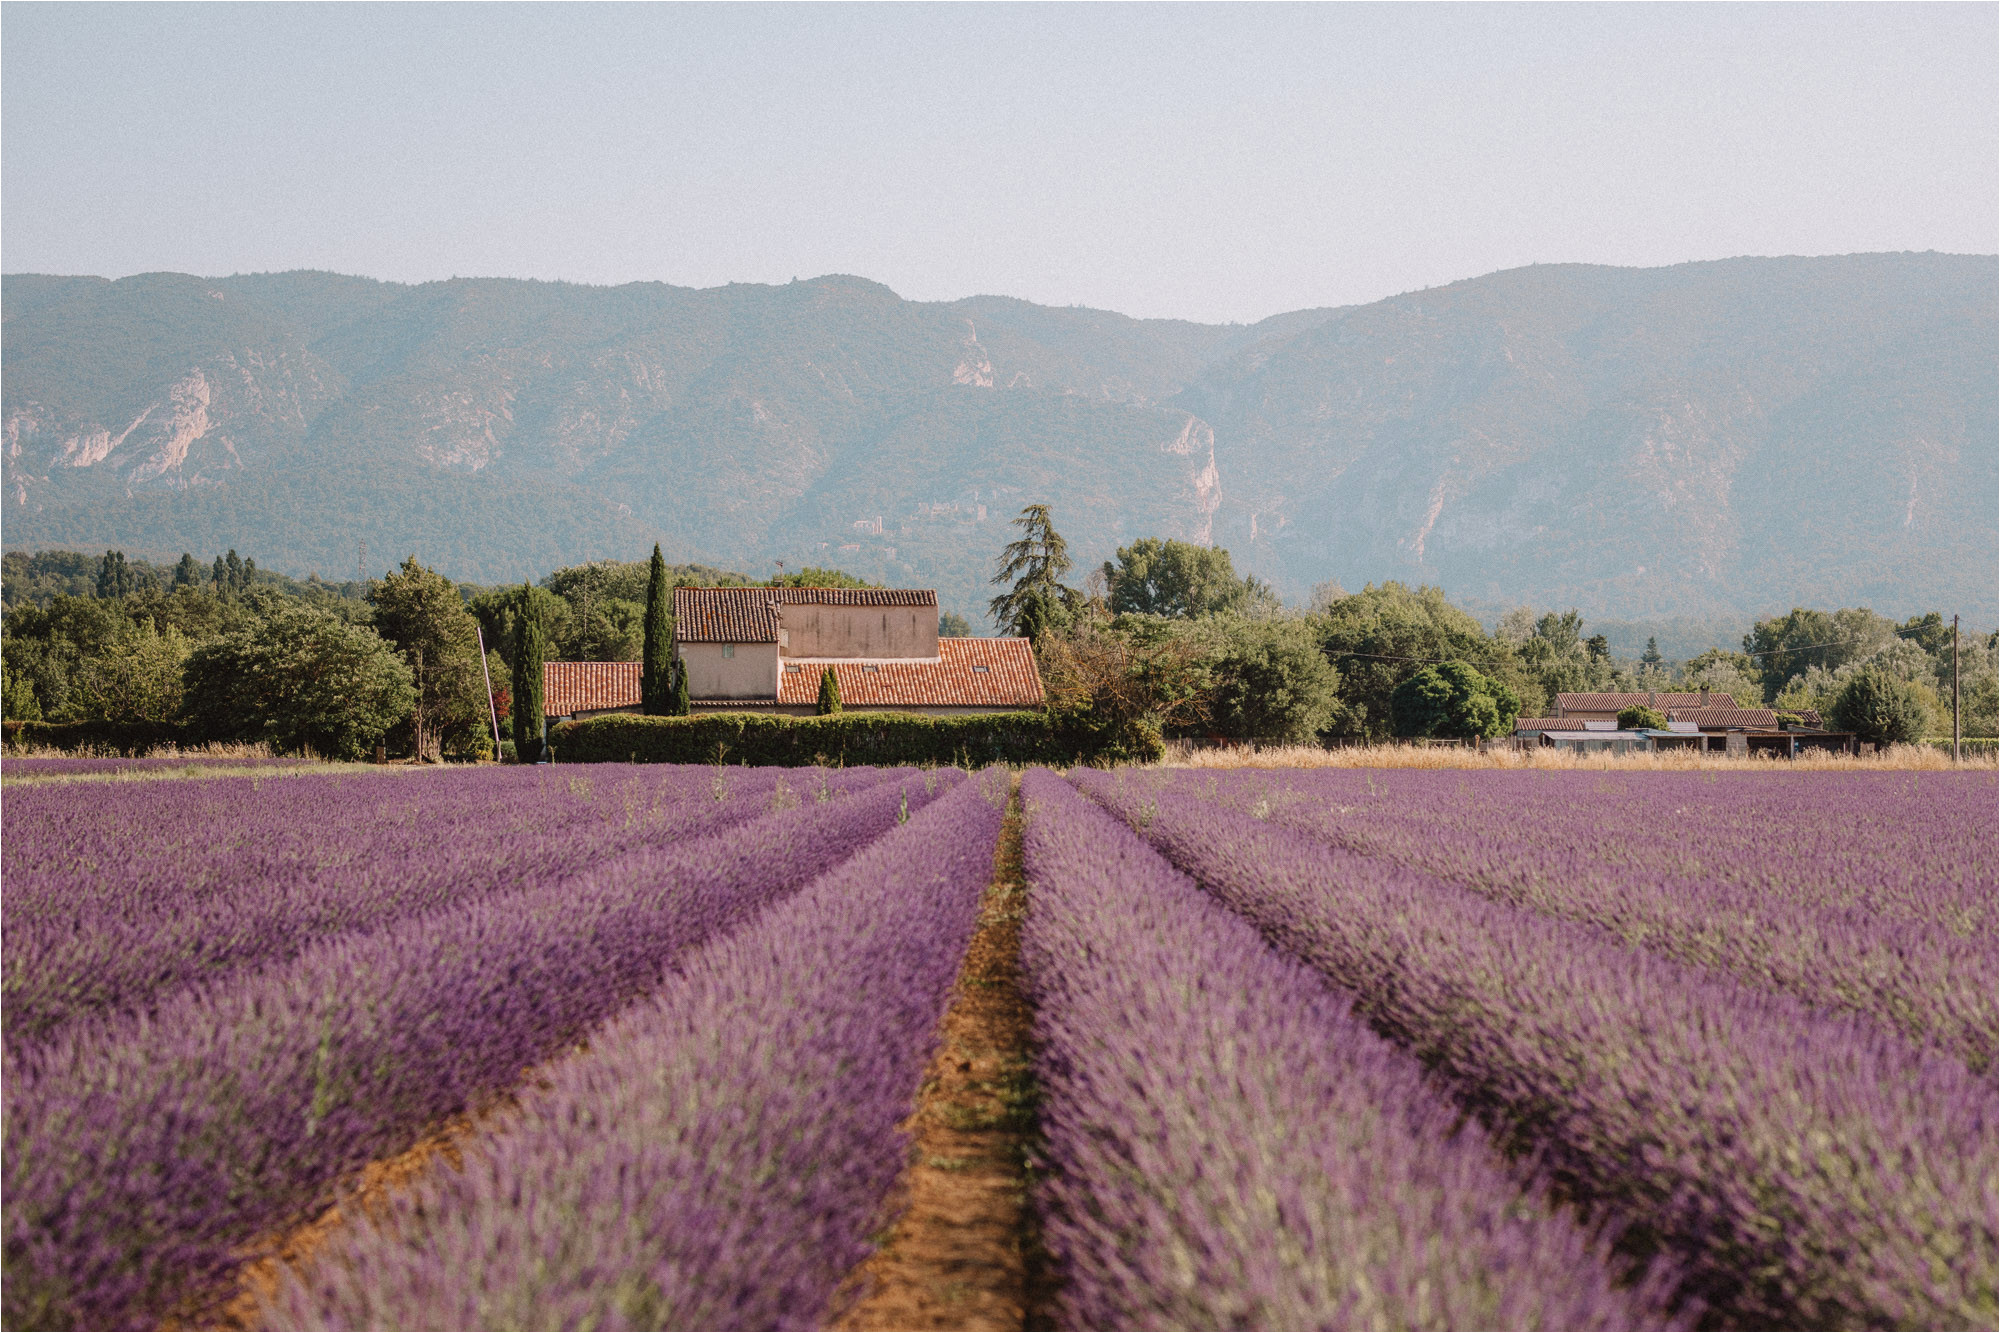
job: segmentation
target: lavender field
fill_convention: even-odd
[[[989,892],[1023,875],[1017,999],[1031,1014],[1018,1245],[1041,1255],[1032,1321],[1079,1328],[1993,1327],[1996,1311],[1996,788],[1991,774],[1112,770],[988,772],[603,766],[53,782],[9,789],[3,810],[4,1320],[7,1327],[824,1327],[844,1319],[905,1203],[914,1122]],[[407,1181],[365,1209],[351,1204],[359,1182],[417,1149]],[[302,1249],[287,1239],[344,1199],[343,1220]]]

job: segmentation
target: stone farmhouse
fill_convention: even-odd
[[[928,589],[756,588],[681,588],[674,591],[674,650],[686,669],[694,713],[734,710],[806,716],[816,711],[822,673],[833,669],[844,710],[875,710],[937,715],[1011,711],[1042,706],[1045,696],[1028,640],[1015,638],[940,638],[936,593]],[[639,662],[548,662],[544,669],[544,710],[551,720],[639,710]]]

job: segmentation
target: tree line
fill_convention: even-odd
[[[1768,707],[1794,722],[1808,711],[1871,740],[1907,740],[1949,732],[1953,628],[1935,611],[1899,623],[1861,607],[1830,612],[1803,609],[1757,621],[1739,651],[1711,650],[1682,663],[1666,662],[1652,641],[1638,659],[1619,659],[1577,612],[1519,608],[1503,616],[1492,632],[1434,588],[1387,582],[1353,593],[1322,583],[1305,609],[1289,609],[1255,576],[1238,576],[1227,550],[1154,537],[1135,541],[1089,572],[1078,570],[1046,506],[1031,505],[1014,521],[1022,535],[1000,555],[990,613],[1004,631],[1031,638],[1053,707],[1089,710],[1164,735],[1303,743],[1405,737],[1490,737],[1510,733],[1519,717],[1550,715],[1562,692],[1711,691],[1743,707]],[[1992,737],[1996,724],[1996,635],[1957,636],[1964,734]]]
[[[1668,663],[1653,646],[1634,660],[1617,657],[1576,611],[1513,610],[1491,632],[1437,589],[1386,582],[1354,593],[1323,583],[1305,608],[1288,608],[1261,580],[1236,572],[1228,550],[1144,537],[1088,572],[1077,569],[1047,507],[1032,505],[1015,521],[1022,535],[1000,554],[990,615],[1003,632],[1031,639],[1052,709],[1149,734],[1295,742],[1502,735],[1522,716],[1546,715],[1560,692],[1706,690],[1795,717],[1810,710],[1869,739],[1909,739],[1948,732],[1953,629],[1937,612],[1896,622],[1864,608],[1795,611],[1758,621],[1741,646]],[[494,715],[523,758],[534,758],[541,731],[541,661],[641,661],[644,712],[686,713],[686,684],[671,659],[671,589],[680,586],[872,586],[839,570],[810,568],[765,581],[708,565],[667,565],[656,550],[650,561],[603,561],[556,570],[535,584],[495,587],[456,583],[412,558],[381,578],[338,583],[280,575],[232,552],[160,566],[122,554],[7,553],[0,641],[0,710],[7,719],[178,727],[189,740],[260,740],[282,750],[353,758],[382,744],[397,755],[491,754]],[[1995,636],[1958,636],[1964,734],[1991,737],[1996,729]],[[941,633],[969,633],[962,618],[946,613]],[[819,711],[840,708],[829,678]]]

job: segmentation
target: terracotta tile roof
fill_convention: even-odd
[[[1575,721],[1549,717],[1539,718],[1522,717],[1517,719],[1515,731],[1519,732],[1526,731],[1548,731],[1572,729]]]
[[[1036,707],[1044,703],[1044,694],[1028,639],[940,638],[938,659],[866,663],[840,660],[787,659],[780,677],[778,702],[782,705],[810,705],[817,702],[822,670],[832,665],[844,707]]]
[[[1603,693],[1558,693],[1557,706],[1560,713],[1617,711],[1631,706],[1650,706],[1665,710],[1677,708],[1696,708],[1704,706],[1704,695],[1698,692],[1659,692],[1653,695],[1643,692],[1607,692]]]
[[[1771,729],[1777,726],[1775,713],[1768,709],[1746,709],[1733,706],[1718,706],[1706,708],[1674,708],[1669,715],[1673,721],[1693,722],[1704,729],[1749,728]]]
[[[679,588],[674,591],[675,638],[681,642],[776,643],[778,623],[770,611],[775,604],[796,604],[847,606],[936,606],[936,591],[925,589],[720,588]]]
[[[551,661],[544,663],[544,712],[549,717],[570,716],[578,712],[639,707],[641,662],[583,662]]]

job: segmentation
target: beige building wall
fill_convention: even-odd
[[[782,656],[794,658],[880,659],[935,659],[938,655],[938,614],[935,606],[839,606],[812,604],[782,604],[778,607]]]
[[[778,645],[766,643],[727,644],[694,643],[679,645],[679,652],[687,670],[689,695],[695,699],[776,699],[779,663]]]

